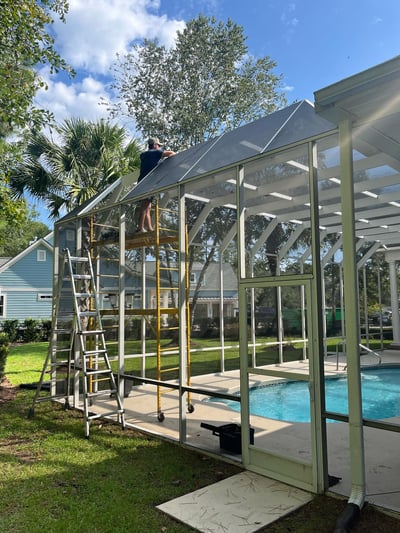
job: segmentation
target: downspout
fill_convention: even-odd
[[[345,118],[339,122],[339,136],[342,209],[344,292],[345,296],[346,318],[346,336],[348,383],[349,431],[351,486],[351,493],[345,509],[339,517],[336,523],[334,533],[346,533],[351,531],[354,523],[358,520],[365,501],[365,463],[363,430],[359,348],[360,336],[360,326],[358,300],[358,276],[355,249],[354,194],[353,183],[352,134],[351,119]]]

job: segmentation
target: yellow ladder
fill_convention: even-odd
[[[156,267],[156,339],[157,361],[157,380],[161,381],[164,374],[179,371],[179,366],[172,367],[164,366],[164,360],[172,348],[162,347],[162,337],[165,332],[178,332],[180,328],[178,304],[178,292],[179,288],[178,277],[178,265],[179,249],[175,247],[178,239],[167,244],[163,243],[159,236],[163,234],[164,228],[168,233],[168,228],[162,227],[160,214],[168,210],[159,207],[157,201],[155,211],[155,245]],[[190,386],[190,332],[188,263],[186,260],[186,320],[187,324],[186,331],[186,359],[187,385]],[[157,417],[160,422],[164,421],[165,417],[162,407],[162,397],[164,386],[157,384]],[[188,411],[193,412],[194,408],[191,402],[190,393],[188,393]],[[185,243],[187,258],[187,245],[188,239],[186,234]],[[172,261],[170,255],[175,256]],[[171,306],[168,305],[171,300]]]

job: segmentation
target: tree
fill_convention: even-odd
[[[178,32],[175,47],[170,49],[158,45],[157,40],[145,40],[143,45],[135,44],[133,50],[124,57],[119,57],[115,66],[115,81],[113,85],[119,95],[119,100],[112,110],[114,116],[124,112],[135,118],[137,128],[146,136],[157,135],[175,149],[183,149],[218,135],[224,131],[232,129],[275,110],[285,104],[286,100],[280,89],[281,77],[273,74],[276,63],[267,56],[259,59],[249,56],[242,28],[228,19],[226,24],[200,15],[195,19],[191,20],[183,32]]]
[[[259,59],[249,56],[242,28],[229,19],[226,24],[200,15],[195,19],[190,21],[184,31],[178,32],[175,46],[170,49],[160,46],[156,40],[145,40],[143,45],[137,43],[125,57],[119,57],[115,66],[115,80],[113,86],[119,96],[119,101],[111,109],[114,116],[125,112],[135,119],[137,128],[145,136],[158,135],[173,149],[180,150],[200,143],[272,112],[287,103],[281,88],[281,77],[272,73],[277,64],[267,56]],[[204,222],[197,236],[204,245],[204,252],[191,248],[190,264],[200,254],[203,265],[192,299],[192,317],[202,281],[208,266],[215,258],[228,226],[227,209],[217,206]],[[202,209],[192,204],[188,210],[188,227],[195,213]]]
[[[36,220],[37,214],[34,210],[28,208],[25,201],[21,201],[21,206],[21,224],[16,225],[14,221],[7,220],[1,212],[0,217],[0,257],[13,257],[25,249],[29,243],[37,238],[45,237],[50,231],[48,227],[43,223]],[[22,209],[22,204],[25,208]]]
[[[58,15],[63,22],[68,8],[68,0],[27,0],[15,2],[14,0],[2,0],[0,14],[0,47],[1,51],[0,60],[0,130],[4,134],[5,125],[12,129],[31,125],[38,127],[50,118],[49,113],[44,110],[36,109],[33,104],[33,99],[38,89],[47,87],[37,71],[39,65],[48,65],[51,72],[56,72],[62,69],[73,73],[66,63],[54,49],[54,39],[50,32],[51,25],[54,21],[52,14]]]
[[[27,134],[27,140],[22,162],[13,169],[10,186],[15,197],[19,198],[28,191],[32,196],[46,202],[50,210],[50,216],[57,219],[62,213],[80,205],[120,177],[137,168],[139,164],[140,148],[135,140],[127,141],[128,132],[123,128],[104,121],[90,122],[79,119],[71,119],[65,121],[59,129],[60,141],[57,143],[43,133],[34,131]]]
[[[191,318],[192,326],[195,317],[197,304],[204,278],[209,265],[217,259],[220,252],[218,246],[223,240],[227,232],[236,221],[236,211],[228,207],[217,207],[212,210],[211,219],[207,220],[199,229],[196,238],[200,243],[205,243],[204,247],[190,246],[188,259],[189,263],[189,271],[191,272],[195,261],[201,262],[202,267],[197,278],[195,287],[193,292],[191,306]],[[202,213],[204,206],[202,203],[195,200],[189,200],[187,206],[187,224],[189,229],[193,226]]]
[[[38,66],[48,65],[52,73],[62,69],[74,74],[53,47],[54,39],[51,34],[51,26],[54,21],[51,15],[57,15],[63,22],[68,9],[68,0],[24,0],[24,2],[11,0],[2,0],[0,12],[0,107],[0,208],[3,216],[16,226],[23,227],[26,207],[25,203],[11,198],[8,186],[9,170],[19,156],[19,144],[6,142],[7,137],[16,130],[31,127],[38,128],[52,119],[51,115],[48,111],[36,108],[33,103],[33,99],[38,89],[47,87],[38,72]]]

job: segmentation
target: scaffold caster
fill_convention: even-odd
[[[193,405],[194,404],[189,403],[187,407],[188,411],[188,413],[193,413],[195,409]]]
[[[158,418],[157,416],[159,422],[163,422],[165,418],[165,416],[163,412],[161,410],[158,414]]]

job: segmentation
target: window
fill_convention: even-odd
[[[46,261],[46,250],[37,250],[37,260],[38,262],[42,262]]]
[[[52,294],[48,293],[38,293],[38,301],[51,301],[52,299]]]
[[[192,272],[190,275],[190,284],[196,284],[198,283],[199,273],[197,272]],[[201,286],[204,286],[205,282],[205,277],[203,277],[203,279],[201,283]]]

